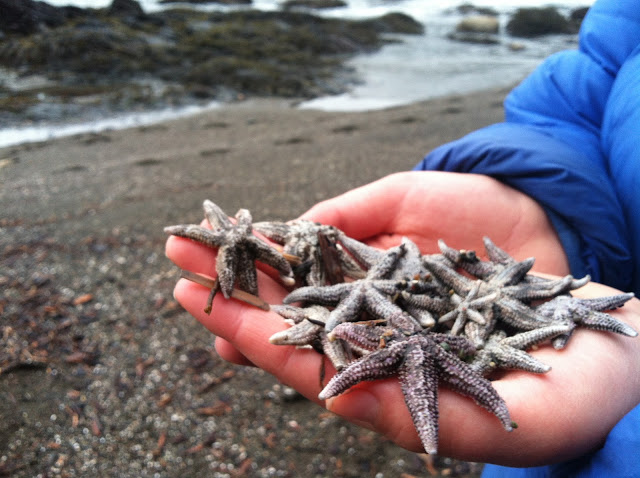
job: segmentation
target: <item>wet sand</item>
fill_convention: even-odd
[[[211,476],[430,476],[430,466],[453,476],[477,476],[481,466],[436,457],[433,461],[401,449],[369,431],[363,430],[284,390],[273,378],[258,370],[245,369],[225,363],[214,352],[213,337],[175,303],[171,294],[178,272],[164,256],[163,225],[200,221],[202,199],[210,198],[231,214],[241,207],[251,209],[255,221],[292,219],[317,202],[396,171],[411,169],[430,149],[503,118],[502,102],[507,90],[493,90],[464,96],[453,96],[380,111],[361,113],[331,113],[296,109],[283,100],[252,100],[180,120],[127,130],[88,134],[0,149],[0,476]]]

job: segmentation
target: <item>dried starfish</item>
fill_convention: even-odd
[[[631,337],[635,337],[639,334],[628,325],[603,312],[621,307],[634,296],[632,292],[613,296],[588,299],[577,298],[569,295],[559,296],[536,307],[536,311],[541,315],[570,326],[569,330],[554,340],[553,344],[556,349],[564,348],[577,324],[595,330],[613,332]]]
[[[438,437],[438,384],[444,383],[457,392],[473,398],[478,404],[495,414],[500,420],[506,430],[511,431],[513,427],[506,405],[488,380],[484,378],[469,365],[458,358],[454,353],[470,353],[473,349],[472,345],[463,338],[443,334],[426,333],[413,335],[390,341],[386,346],[367,355],[356,361],[333,377],[319,395],[319,399],[326,399],[342,393],[352,386],[363,381],[379,379],[397,374],[401,385],[404,396],[415,426],[426,452],[432,454],[437,453]]]
[[[216,262],[216,270],[220,288],[225,298],[229,298],[235,286],[244,291],[254,295],[258,295],[257,275],[255,259],[273,267],[280,273],[280,277],[285,285],[293,285],[293,273],[289,264],[279,252],[252,234],[252,219],[248,210],[240,209],[236,214],[236,224],[232,223],[226,214],[215,204],[209,200],[205,200],[203,206],[206,218],[213,229],[209,229],[198,225],[179,225],[166,227],[164,231],[169,234],[187,238],[218,250]]]
[[[352,360],[353,356],[342,340],[329,339],[325,330],[325,325],[330,311],[324,307],[316,305],[305,308],[300,308],[286,305],[272,307],[272,309],[283,317],[293,322],[292,327],[272,335],[269,340],[271,344],[282,345],[294,345],[300,347],[309,346],[324,354],[329,358],[336,370],[340,370],[347,366]]]
[[[337,228],[302,219],[285,222],[261,222],[253,224],[255,230],[271,240],[283,246],[283,252],[299,258],[302,263],[293,270],[297,275],[302,275],[303,283],[312,286],[318,286],[344,282],[343,275],[354,278],[364,277],[364,270],[338,245],[338,238],[345,235]]]
[[[478,352],[471,365],[476,370],[481,374],[486,375],[496,369],[518,369],[536,373],[547,373],[551,368],[528,354],[524,350],[528,349],[549,339],[566,333],[570,330],[570,326],[566,324],[555,324],[549,326],[519,333],[510,337],[503,331],[497,331],[489,337],[483,349]]]
[[[342,322],[359,320],[361,312],[365,311],[375,318],[392,321],[396,318],[403,319],[407,316],[400,307],[393,302],[394,296],[400,292],[399,287],[403,287],[405,283],[387,278],[393,271],[397,263],[405,251],[405,246],[401,245],[387,251],[383,258],[368,272],[366,277],[357,281],[329,286],[317,287],[310,286],[297,289],[284,298],[283,303],[288,304],[299,301],[335,306],[337,307],[330,313],[325,329],[329,332]]]

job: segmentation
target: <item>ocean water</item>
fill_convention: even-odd
[[[446,38],[461,18],[454,8],[468,0],[347,0],[348,7],[317,11],[317,14],[347,18],[365,18],[383,15],[392,11],[406,13],[425,25],[425,35],[399,35],[400,42],[387,45],[377,52],[357,56],[347,64],[355,70],[359,82],[344,94],[317,98],[300,104],[299,108],[311,108],[332,111],[363,111],[391,107],[451,94],[462,94],[489,88],[510,86],[517,83],[553,52],[577,47],[576,38],[571,36],[548,36],[532,40],[503,38],[499,45],[484,45],[455,42]],[[0,147],[27,141],[36,141],[64,135],[129,127],[163,120],[167,118],[187,115],[204,109],[200,107],[177,110],[126,115],[95,122],[66,125],[38,125],[27,128],[0,129]],[[504,27],[511,12],[520,7],[541,6],[541,2],[534,0],[489,0],[472,2],[479,6],[493,7],[499,14],[499,20]],[[99,8],[111,5],[111,0],[48,0],[49,4]],[[572,9],[592,4],[594,0],[562,0],[554,6],[566,13]],[[277,10],[281,2],[274,0],[253,0],[252,9]],[[138,0],[142,7],[149,12],[167,8],[154,0]],[[194,7],[206,10],[228,10],[248,7],[233,7],[210,4]],[[515,40],[520,48],[517,52],[510,47]],[[206,107],[213,108],[220,106],[214,103]]]

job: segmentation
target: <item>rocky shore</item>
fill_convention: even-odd
[[[175,106],[213,100],[231,101],[241,98],[260,96],[308,98],[341,92],[356,79],[344,65],[345,60],[358,53],[374,51],[390,40],[384,35],[388,33],[421,34],[423,26],[406,15],[392,13],[379,18],[357,21],[324,18],[305,12],[290,9],[274,12],[251,10],[209,13],[178,7],[146,14],[134,0],[117,0],[107,9],[55,8],[43,3],[29,0],[10,16],[5,11],[1,22],[0,65],[11,80],[0,84],[0,126],[26,121],[78,119],[90,114],[135,110],[141,108]],[[15,1],[1,0],[0,9],[5,8]]]
[[[224,13],[198,11],[166,0],[167,10],[146,13],[135,0],[114,0],[109,7],[100,9],[55,6],[32,0],[0,0],[0,128],[50,122],[87,121],[122,113],[210,103],[214,101],[230,102],[253,97],[308,98],[343,93],[359,80],[355,72],[346,66],[347,60],[361,53],[375,51],[391,41],[401,41],[396,34],[421,35],[425,26],[403,13],[391,13],[381,17],[355,21],[323,17],[315,13],[325,8],[339,8],[343,1],[301,0],[282,2],[278,11],[260,11],[246,7]],[[517,9],[504,27],[509,38],[501,34],[496,10],[463,3],[454,13],[465,17],[449,35],[450,40],[479,43],[510,42],[514,49],[521,48],[515,39],[548,34],[574,34],[587,9],[577,9],[566,18],[554,7]],[[251,5],[248,0],[226,0],[225,4]],[[221,3],[199,0],[188,3]]]

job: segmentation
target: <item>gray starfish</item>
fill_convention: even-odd
[[[285,285],[293,285],[293,273],[289,264],[279,252],[252,234],[252,219],[250,213],[245,209],[240,209],[236,214],[236,224],[232,223],[226,214],[215,204],[209,200],[205,200],[203,206],[206,218],[211,225],[213,229],[209,229],[198,225],[179,225],[166,227],[164,231],[169,234],[187,238],[219,250],[216,261],[216,270],[220,288],[225,298],[229,298],[235,285],[240,289],[254,295],[258,295],[257,275],[255,259],[273,267],[280,273],[280,277]]]
[[[413,422],[426,452],[432,454],[437,453],[438,437],[438,384],[444,383],[457,392],[473,398],[477,403],[497,416],[506,430],[511,431],[513,427],[506,405],[488,380],[483,377],[454,354],[461,353],[468,353],[474,348],[464,338],[441,334],[425,333],[390,341],[386,346],[361,358],[333,377],[319,395],[319,399],[326,399],[342,393],[359,382],[384,378],[397,374],[399,379],[406,403],[412,416]]]
[[[558,349],[564,348],[577,324],[595,330],[613,332],[631,337],[635,337],[639,334],[630,326],[603,312],[621,307],[634,296],[633,292],[605,297],[586,299],[577,298],[569,295],[559,296],[536,307],[536,311],[543,316],[558,322],[570,325],[570,330],[553,341],[554,347]]]
[[[517,369],[537,373],[547,373],[551,368],[524,351],[551,338],[567,333],[571,327],[566,324],[555,324],[524,332],[508,337],[505,331],[497,331],[490,336],[483,349],[478,352],[471,365],[476,370],[483,375],[487,375],[495,369]]]
[[[493,294],[497,294],[494,304],[501,320],[518,329],[528,330],[549,325],[549,319],[538,313],[523,302],[551,298],[572,288],[577,283],[571,275],[555,280],[545,280],[533,282],[525,282],[521,281],[533,264],[533,260],[527,260],[509,265],[487,280],[481,281],[478,294],[479,297]],[[474,281],[460,274],[438,261],[423,257],[426,267],[440,280],[460,296],[466,297],[474,286]]]
[[[344,275],[353,278],[360,278],[366,275],[364,271],[342,248],[338,243],[338,238],[345,235],[335,227],[301,219],[285,222],[260,222],[253,225],[254,230],[283,246],[283,252],[299,258],[302,263],[294,268],[294,272],[302,278],[304,284],[312,286],[319,286],[344,282]]]
[[[373,317],[390,321],[395,319],[406,320],[406,315],[400,307],[393,302],[393,298],[400,292],[399,288],[404,287],[405,283],[387,278],[394,270],[397,263],[405,251],[405,246],[401,245],[387,251],[382,259],[373,268],[369,270],[366,277],[352,282],[321,287],[303,287],[295,290],[283,299],[284,304],[300,301],[324,305],[336,306],[329,316],[326,325],[327,332],[331,331],[342,322],[359,320],[361,312],[365,311]]]
[[[481,297],[477,297],[481,285],[481,281],[476,281],[467,295],[463,298],[455,293],[451,294],[450,299],[456,308],[439,317],[438,323],[443,323],[454,320],[450,333],[453,335],[459,335],[469,320],[473,321],[484,327],[487,323],[485,317],[479,310],[490,308],[498,296],[497,292],[492,293]]]
[[[300,347],[309,346],[324,354],[329,358],[336,370],[340,370],[347,366],[353,359],[353,355],[342,340],[338,340],[334,337],[329,338],[325,330],[325,324],[329,315],[330,311],[324,307],[318,305],[302,308],[285,305],[270,307],[276,312],[286,319],[290,320],[295,324],[289,328],[273,335],[269,339],[270,343],[278,345],[294,345]]]

